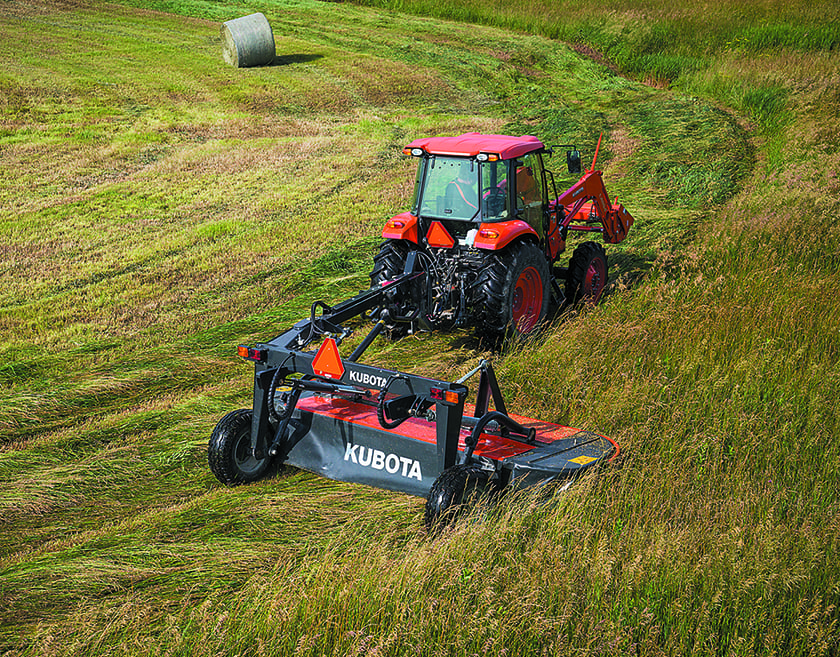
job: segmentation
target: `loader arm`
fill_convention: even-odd
[[[598,170],[589,170],[579,180],[550,204],[550,210],[556,212],[563,208],[563,218],[558,224],[563,231],[570,230],[586,232],[602,232],[604,241],[611,244],[619,243],[625,238],[634,219],[622,204],[611,202],[603,181],[602,172]],[[602,225],[594,226],[593,216]]]

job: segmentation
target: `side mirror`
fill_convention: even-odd
[[[550,149],[566,149],[566,156],[568,172],[574,174],[581,174],[581,163],[580,154],[575,145],[555,145]]]
[[[569,173],[577,174],[581,173],[581,164],[580,153],[577,149],[566,151],[567,166]]]

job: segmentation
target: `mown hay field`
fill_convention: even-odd
[[[613,2],[550,13],[538,2],[488,13],[466,2],[353,4],[265,0],[257,5],[191,0],[131,2],[29,0],[0,5],[0,524],[0,650],[9,655],[202,654],[213,655],[838,654],[840,590],[837,399],[840,395],[840,237],[838,16],[830,3],[737,4]],[[400,151],[413,137],[469,130],[535,134],[552,143],[575,141],[589,158],[603,132],[600,166],[608,186],[638,219],[626,243],[610,250],[610,288],[601,306],[557,319],[533,341],[496,351],[467,331],[422,335],[374,347],[368,358],[385,366],[456,378],[483,357],[492,357],[512,409],[546,420],[601,430],[623,444],[621,466],[602,471],[546,504],[519,494],[432,541],[422,528],[422,500],[283,469],[256,485],[227,489],[217,483],[206,466],[206,440],[220,416],[249,402],[252,375],[235,356],[236,344],[271,337],[305,314],[313,299],[339,300],[364,287],[383,222],[408,204],[414,169]],[[265,12],[275,32],[278,57],[272,66],[240,71],[221,61],[220,22],[257,10]]]

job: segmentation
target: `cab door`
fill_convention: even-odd
[[[545,212],[548,205],[546,180],[541,156],[539,152],[534,152],[526,155],[515,162],[515,191],[516,213],[517,217],[525,221],[538,233],[542,242],[545,237]]]

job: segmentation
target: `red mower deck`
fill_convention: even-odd
[[[381,427],[374,407],[342,398],[310,394],[301,397],[297,404],[296,418],[308,430],[284,453],[285,463],[332,479],[357,482],[425,497],[438,475],[436,425],[426,419],[411,417],[390,431]],[[618,446],[610,439],[594,433],[514,415],[508,416],[527,429],[536,430],[534,445],[500,435],[498,431],[489,430],[480,432],[473,454],[477,462],[495,462],[506,474],[506,484],[528,485],[572,478],[588,466],[603,459],[612,460],[618,453]],[[463,423],[458,433],[457,452],[464,454],[472,429]],[[465,404],[466,418],[473,417],[474,407]]]
[[[313,305],[310,317],[268,343],[239,347],[238,353],[255,364],[253,407],[234,411],[222,418],[211,436],[208,451],[210,468],[221,482],[231,485],[251,482],[263,476],[271,463],[289,464],[335,480],[358,483],[426,497],[426,524],[431,527],[449,517],[470,495],[482,492],[497,493],[511,488],[570,481],[589,470],[616,457],[619,450],[614,441],[602,435],[508,413],[492,365],[485,361],[458,382],[437,380],[359,363],[358,359],[385,327],[381,319],[350,355],[342,358],[340,343],[352,333],[341,324],[377,306],[390,287],[412,284],[415,274],[404,274],[388,284],[366,291],[333,308],[319,301]],[[465,383],[478,374],[473,404],[466,404],[470,393]]]

